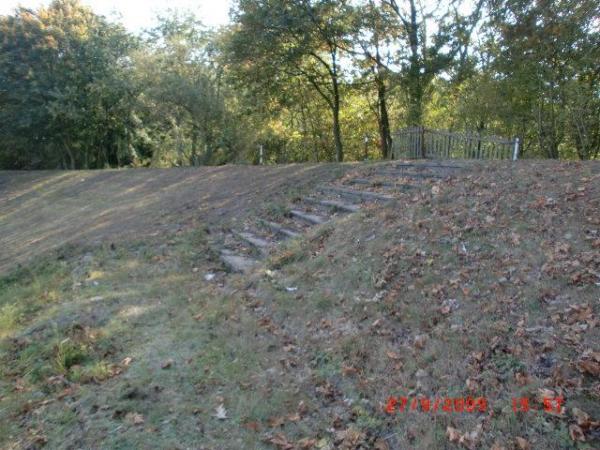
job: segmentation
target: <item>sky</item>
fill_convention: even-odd
[[[231,0],[110,0],[80,0],[85,4],[91,7],[96,13],[110,17],[121,16],[120,21],[130,32],[138,32],[153,25],[157,14],[167,11],[169,8],[176,9],[191,10],[206,26],[218,26],[228,23],[228,16]],[[51,0],[0,0],[0,15],[10,14],[19,5],[31,8],[37,8],[40,4],[47,5]]]

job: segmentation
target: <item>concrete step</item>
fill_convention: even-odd
[[[324,200],[316,199],[308,197],[301,199],[307,203],[317,204],[323,206],[340,210],[352,213],[360,210],[360,205],[345,203],[340,201],[330,200]]]
[[[302,220],[310,224],[315,225],[319,225],[324,223],[328,220],[318,215],[311,214],[297,210],[291,210],[290,213],[292,216]]]
[[[300,236],[302,234],[284,227],[276,223],[267,221],[261,221],[266,227],[270,229],[275,233],[279,234],[288,238],[295,238]]]
[[[245,273],[249,272],[257,267],[261,263],[257,260],[246,256],[239,255],[232,251],[227,249],[222,249],[220,252],[220,257],[222,261],[230,270],[234,272]]]
[[[319,189],[323,192],[327,192],[336,194],[345,197],[359,198],[364,200],[371,201],[379,200],[382,201],[390,201],[394,199],[394,197],[390,195],[381,194],[368,191],[362,191],[349,189],[345,189],[331,186],[321,186]]]

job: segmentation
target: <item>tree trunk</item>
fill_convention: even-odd
[[[421,84],[419,80],[411,80],[411,86],[409,90],[409,100],[408,123],[409,126],[421,126],[423,117],[423,90]]]
[[[333,93],[333,103],[332,107],[333,119],[333,128],[336,156],[336,162],[342,162],[344,158],[341,130],[339,117],[340,109],[340,97],[336,66],[335,55],[334,53],[333,62],[333,66],[334,68],[332,77]]]
[[[69,157],[70,167],[71,171],[76,169],[76,164],[74,156],[72,150],[71,151],[69,144],[65,141],[67,140],[63,140],[63,144],[65,151]]]
[[[389,122],[389,117],[387,108],[386,93],[386,87],[384,81],[378,76],[377,80],[378,100],[379,115],[378,120],[380,139],[380,148],[383,160],[389,157],[391,149],[392,141]]]
[[[198,157],[197,155],[198,133],[196,129],[194,128],[192,132],[192,136],[191,153],[190,162],[192,166],[197,166]]]
[[[340,110],[340,99],[339,86],[337,74],[338,74],[337,67],[337,57],[336,48],[332,46],[330,48],[332,60],[332,68],[331,75],[333,91],[332,114],[333,112],[333,127],[334,139],[336,154],[336,162],[342,162],[344,158],[339,116]]]
[[[420,59],[419,50],[421,45],[419,33],[420,24],[417,20],[417,7],[414,0],[410,0],[410,22],[408,26],[408,38],[410,46],[410,63],[408,85],[409,104],[408,107],[408,126],[422,126],[422,110],[423,92],[422,77],[424,76],[423,69]]]
[[[343,147],[341,137],[341,131],[339,119],[339,107],[334,107],[333,114],[333,127],[334,139],[336,154],[336,162],[343,162],[344,155],[343,152]]]

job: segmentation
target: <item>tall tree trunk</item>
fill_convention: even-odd
[[[421,126],[423,118],[423,89],[420,80],[411,80],[411,86],[409,89],[408,124],[412,126]]]
[[[417,7],[414,0],[410,0],[410,22],[407,27],[409,44],[410,44],[410,63],[408,85],[409,102],[408,109],[408,124],[414,126],[422,126],[422,116],[423,88],[422,79],[424,75],[419,53],[420,47],[420,42],[419,29],[420,25],[417,19]]]
[[[378,104],[379,112],[378,116],[380,140],[380,148],[383,160],[389,157],[391,151],[392,141],[389,122],[389,118],[387,106],[386,93],[387,95],[386,88],[384,81],[378,75],[377,78]]]
[[[333,126],[334,140],[336,152],[336,162],[342,162],[344,157],[343,151],[343,147],[341,135],[341,131],[339,117],[339,105],[334,106],[333,113]]]
[[[342,162],[344,158],[341,130],[339,117],[340,109],[340,100],[339,85],[337,75],[337,65],[335,52],[332,52],[333,69],[332,76],[333,98],[332,106],[333,120],[333,128],[336,156],[336,162]]]
[[[74,156],[72,150],[71,150],[68,142],[64,139],[63,140],[63,145],[64,149],[68,156],[69,157],[70,167],[71,171],[76,169],[76,164]]]
[[[197,130],[193,127],[192,136],[191,153],[190,162],[192,166],[197,166],[198,161],[197,150],[198,138],[198,134]]]

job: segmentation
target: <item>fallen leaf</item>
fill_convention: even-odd
[[[484,358],[484,352],[474,352],[470,355],[478,362],[482,362]]]
[[[455,428],[448,426],[446,430],[446,434],[450,442],[454,442],[458,443],[461,437],[460,431]]]
[[[521,372],[517,372],[515,375],[515,379],[518,385],[523,386],[524,386],[530,383],[530,379],[528,375]]]
[[[294,413],[287,416],[287,420],[290,422],[296,422],[300,421],[300,414],[298,413]]]
[[[267,422],[270,428],[278,428],[282,427],[285,423],[285,417],[281,416],[276,416],[278,417],[271,417]]]
[[[393,360],[397,360],[401,359],[400,355],[392,351],[387,351],[386,354],[388,357],[389,358]]]
[[[382,438],[379,438],[375,441],[373,449],[374,448],[376,450],[390,450],[390,448],[387,442]]]
[[[478,383],[474,380],[470,378],[467,378],[466,382],[466,386],[469,391],[471,392],[475,392],[479,390],[479,383]]]
[[[590,420],[590,416],[582,410],[576,407],[572,409],[572,413],[574,417],[577,421],[577,425],[587,428],[589,425],[591,421]]]
[[[516,444],[519,450],[531,450],[531,446],[529,442],[525,439],[521,437],[516,437]]]
[[[336,433],[336,437],[339,444],[336,448],[348,450],[358,448],[364,443],[365,436],[364,432],[357,429],[351,427],[345,430],[339,431]]]
[[[580,371],[594,376],[600,376],[600,352],[595,352],[590,350],[586,350],[582,355],[580,360],[578,361],[577,366]]]
[[[132,358],[130,357],[126,357],[121,361],[121,365],[125,366],[125,367],[129,366],[132,361]]]
[[[304,401],[300,401],[298,405],[298,411],[300,415],[304,415],[308,412],[308,408],[305,403]]]
[[[260,425],[258,422],[252,421],[251,422],[247,422],[243,424],[243,427],[248,430],[252,431],[257,432],[260,430]]]
[[[300,439],[297,443],[297,447],[298,447],[303,450],[307,450],[312,448],[316,446],[317,442],[317,440],[315,439],[303,438],[304,439]]]
[[[476,426],[477,427],[473,431],[466,433],[459,438],[459,444],[464,446],[470,450],[474,450],[477,446],[480,439],[483,427],[481,423]]]
[[[427,336],[425,335],[417,335],[415,338],[414,343],[415,347],[419,349],[423,349],[427,340]]]
[[[342,365],[342,374],[345,376],[349,376],[358,373],[358,370],[355,368],[351,366]]]
[[[220,420],[224,420],[228,418],[226,409],[225,408],[223,404],[220,404],[220,405],[216,407],[215,412],[216,412],[214,416],[215,417]]]
[[[289,442],[285,435],[284,435],[280,433],[272,437],[266,441],[273,445],[282,450],[290,450],[294,448],[294,445]]]
[[[569,427],[569,434],[572,440],[574,441],[578,441],[583,442],[586,440],[583,431],[579,426],[575,424],[571,424]]]
[[[125,415],[125,421],[131,424],[136,425],[140,425],[144,423],[145,421],[143,415],[134,412],[130,412]]]

